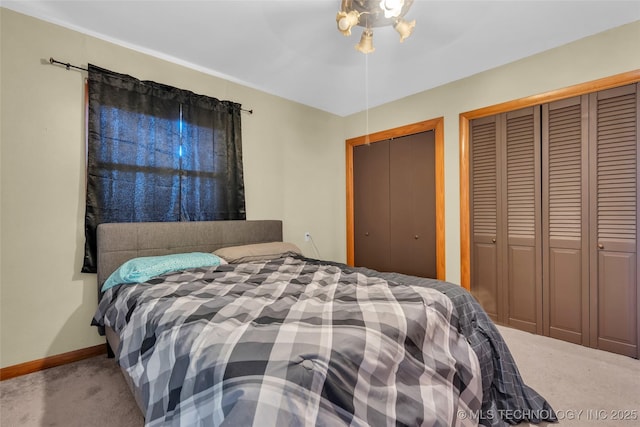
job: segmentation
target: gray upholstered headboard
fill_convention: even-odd
[[[188,252],[210,252],[223,247],[266,242],[282,241],[282,220],[230,220],[228,221],[176,222],[108,223],[100,224],[97,229],[97,272],[98,294],[102,285],[112,272],[129,259],[144,256],[152,256]]]

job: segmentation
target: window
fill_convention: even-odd
[[[240,104],[223,101],[153,82],[144,81],[89,65],[88,139],[87,162],[87,191],[85,225],[85,256],[82,272],[96,272],[95,231],[98,224],[108,222],[177,221],[245,219],[245,211],[241,145]]]

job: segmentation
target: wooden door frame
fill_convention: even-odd
[[[347,236],[347,264],[354,266],[354,199],[353,176],[353,149],[357,146],[410,135],[433,130],[435,145],[435,187],[436,233],[436,272],[438,280],[445,280],[446,274],[445,251],[445,226],[444,221],[445,217],[444,194],[444,116],[429,120],[415,123],[346,140],[346,178]]]
[[[640,78],[640,69],[608,77],[548,92],[462,113],[459,116],[460,150],[460,261],[460,270],[461,284],[465,289],[470,289],[471,266],[470,261],[470,224],[469,161],[470,121],[474,119],[520,109],[602,90],[639,82]]]

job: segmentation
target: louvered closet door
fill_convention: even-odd
[[[588,95],[542,105],[543,144],[543,255],[543,281],[544,333],[549,336],[583,345],[589,345],[589,258],[588,245],[589,239],[588,178]]]
[[[494,321],[502,321],[502,304],[498,304],[502,288],[498,270],[501,261],[497,245],[499,234],[498,224],[499,200],[499,184],[497,172],[498,158],[498,131],[501,121],[498,115],[470,121],[470,190],[471,272],[471,292]]]
[[[591,343],[601,349],[638,357],[637,234],[638,191],[638,109],[637,84],[590,94],[590,153],[593,167],[590,176],[591,191],[593,203],[591,207],[592,242],[591,247]]]
[[[542,312],[541,213],[541,190],[540,173],[541,169],[540,128],[540,107],[533,107],[504,114],[502,154],[504,169],[501,175],[503,192],[502,197],[507,202],[502,205],[506,239],[500,247],[505,253],[503,258],[506,262],[502,263],[502,275],[506,282],[504,286],[505,290],[506,322],[511,326],[534,333],[542,333]]]

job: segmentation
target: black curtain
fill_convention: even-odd
[[[98,224],[112,222],[175,221],[245,219],[244,185],[243,180],[240,105],[149,81],[143,81],[89,64],[89,88],[86,207],[85,222],[85,254],[82,272],[96,272],[96,228]]]

